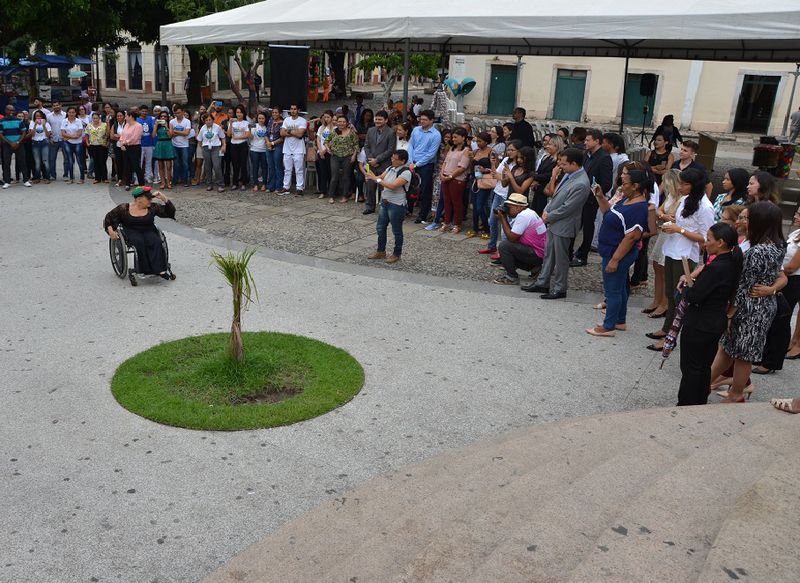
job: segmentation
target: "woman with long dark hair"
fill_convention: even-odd
[[[719,340],[728,325],[726,316],[729,304],[733,297],[742,268],[743,257],[738,245],[736,230],[728,224],[716,223],[709,230],[706,237],[706,251],[715,257],[698,274],[690,287],[686,275],[681,277],[686,308],[684,315],[680,338],[680,364],[682,375],[678,396],[678,406],[707,404],[711,377],[711,367],[717,352]]]
[[[125,128],[125,112],[121,110],[117,110],[113,114],[112,120],[109,121],[109,129],[110,139],[113,144],[112,173],[116,175],[117,179],[116,186],[122,186],[127,176],[127,172],[125,166],[125,154],[119,142],[121,135]]]
[[[674,124],[674,116],[671,114],[664,116],[661,124],[656,129],[648,145],[649,148],[657,136],[663,136],[670,150],[678,145],[678,142],[683,142],[683,139],[678,129]]]
[[[336,119],[337,129],[330,134],[325,144],[331,155],[331,177],[328,192],[330,204],[334,204],[341,179],[342,185],[340,203],[346,203],[352,180],[352,168],[359,150],[358,139],[356,132],[350,126],[346,117],[340,114]]]
[[[771,285],[778,277],[786,251],[786,246],[782,231],[782,215],[779,206],[766,202],[759,202],[748,206],[748,239],[751,245],[744,257],[742,272],[733,302],[729,308],[727,316],[730,321],[728,331],[723,337],[712,367],[711,378],[715,379],[733,363],[733,382],[724,403],[745,402],[745,388],[749,379],[753,362],[758,362],[761,358],[768,330],[777,311],[777,300],[775,296],[753,297],[752,288],[756,285]]]
[[[481,132],[476,136],[477,150],[473,152],[472,162],[475,179],[471,187],[471,199],[473,210],[473,226],[471,233],[485,239],[490,239],[490,231],[488,213],[489,200],[497,181],[490,174],[497,164],[492,156],[493,151],[490,146],[491,138],[487,132]],[[469,230],[466,236],[470,236]]]
[[[547,204],[549,198],[545,191],[545,188],[552,178],[553,170],[556,166],[558,157],[565,148],[565,143],[561,136],[553,134],[543,147],[545,153],[539,162],[536,170],[534,174],[533,193],[531,207],[538,215],[542,215]]]
[[[454,129],[452,133],[452,147],[446,156],[441,168],[440,177],[444,198],[444,214],[443,223],[440,229],[444,233],[452,230],[453,235],[461,232],[461,225],[463,218],[463,195],[466,183],[466,174],[470,166],[470,160],[466,146],[467,132],[464,128],[459,127]]]
[[[119,144],[124,156],[126,173],[126,183],[125,190],[129,190],[133,184],[133,176],[136,175],[139,185],[144,187],[144,171],[141,165],[141,139],[143,132],[142,124],[137,121],[136,114],[132,111],[127,111],[125,117],[126,122],[124,129],[120,135]]]
[[[705,242],[706,234],[715,221],[713,207],[705,193],[706,177],[697,169],[688,169],[681,172],[679,189],[680,195],[684,197],[677,207],[674,222],[668,221],[662,225],[661,231],[668,236],[662,248],[665,257],[664,272],[664,289],[668,303],[664,324],[660,330],[646,335],[657,342],[646,347],[651,350],[658,351],[663,350],[663,339],[671,328],[675,314],[676,304],[675,291],[683,271],[682,258],[686,256],[692,271],[700,260],[700,254]]]
[[[715,217],[717,221],[721,220],[723,210],[729,206],[746,204],[748,197],[748,183],[750,176],[747,170],[740,168],[732,168],[725,173],[722,183],[723,188],[725,192],[718,195],[713,202],[715,213]]]
[[[230,147],[227,155],[230,157],[232,167],[231,186],[232,191],[237,189],[244,191],[248,181],[247,170],[249,151],[248,141],[251,135],[249,124],[246,118],[246,108],[242,105],[237,105],[234,111],[235,119],[229,123],[227,130],[227,136],[230,140]]]
[[[776,204],[780,204],[780,196],[775,178],[769,173],[762,171],[757,171],[750,176],[747,186],[748,204],[756,202],[764,201]]]

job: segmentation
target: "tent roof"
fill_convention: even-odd
[[[259,45],[272,42],[309,45],[313,48],[370,52],[403,51],[407,37],[414,52],[446,52],[451,54],[585,56],[661,58],[782,62],[800,61],[800,4],[797,0],[773,0],[762,5],[749,0],[674,0],[664,3],[647,3],[640,0],[573,0],[566,2],[531,0],[505,5],[503,11],[487,0],[404,0],[403,7],[410,16],[383,15],[371,3],[358,0],[340,0],[333,9],[328,0],[268,0],[160,28],[162,45],[234,44]]]

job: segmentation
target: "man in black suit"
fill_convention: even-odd
[[[396,148],[396,139],[394,133],[387,123],[389,117],[387,111],[381,110],[375,114],[374,121],[375,125],[367,130],[364,150],[370,169],[374,175],[379,176],[387,169],[390,163],[392,154]],[[374,213],[376,206],[376,195],[378,184],[374,181],[366,181],[366,207],[362,214],[366,215]]]
[[[515,139],[521,141],[523,146],[530,147],[534,147],[534,140],[533,129],[530,123],[525,120],[526,114],[526,109],[518,107],[513,110],[512,116],[514,120],[513,126],[511,134],[511,140]]]
[[[607,193],[611,189],[613,180],[613,163],[609,154],[601,147],[603,132],[598,129],[594,128],[587,131],[584,143],[585,147],[585,157],[583,166],[591,185],[596,184],[600,185],[602,192]],[[570,246],[571,267],[586,266],[589,251],[594,234],[594,225],[598,208],[598,204],[594,196],[589,196],[583,208],[581,222],[583,237],[582,243],[573,256],[574,240]]]

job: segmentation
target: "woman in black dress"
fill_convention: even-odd
[[[134,266],[136,272],[146,274],[157,274],[166,279],[170,279],[167,270],[167,261],[159,234],[156,230],[154,220],[156,216],[164,218],[174,219],[176,210],[174,204],[163,194],[159,191],[153,193],[150,187],[137,187],[131,192],[135,200],[131,203],[123,203],[111,210],[105,217],[103,227],[111,239],[119,239],[116,228],[119,224],[124,227],[126,240],[136,248],[138,265]],[[163,204],[152,204],[153,197],[157,199]]]
[[[680,339],[680,364],[682,375],[678,397],[678,406],[707,404],[711,374],[711,366],[715,357],[719,340],[727,326],[726,314],[741,272],[743,259],[738,243],[736,229],[724,223],[717,223],[708,230],[705,248],[709,255],[715,255],[714,259],[704,266],[691,287],[684,285],[683,294],[686,305]],[[687,285],[686,276],[682,276],[681,281]]]

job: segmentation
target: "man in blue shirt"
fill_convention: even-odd
[[[153,154],[155,143],[155,139],[151,136],[155,125],[155,118],[149,115],[149,109],[146,104],[139,107],[139,115],[136,120],[143,126],[143,132],[141,140],[141,163],[145,176],[145,182],[150,183],[154,183],[153,162]]]
[[[30,176],[24,147],[24,143],[29,137],[26,125],[21,119],[17,118],[14,106],[9,104],[5,110],[5,116],[0,122],[0,153],[2,159],[3,189],[9,188],[11,180],[11,162],[12,156],[16,156],[16,165],[23,177],[25,187],[31,187]]]
[[[433,183],[433,176],[441,142],[441,133],[432,125],[435,115],[432,110],[422,110],[418,119],[420,125],[414,128],[411,134],[408,145],[409,161],[409,168],[420,176],[419,209],[419,214],[414,222],[418,224],[428,220],[431,208]]]

